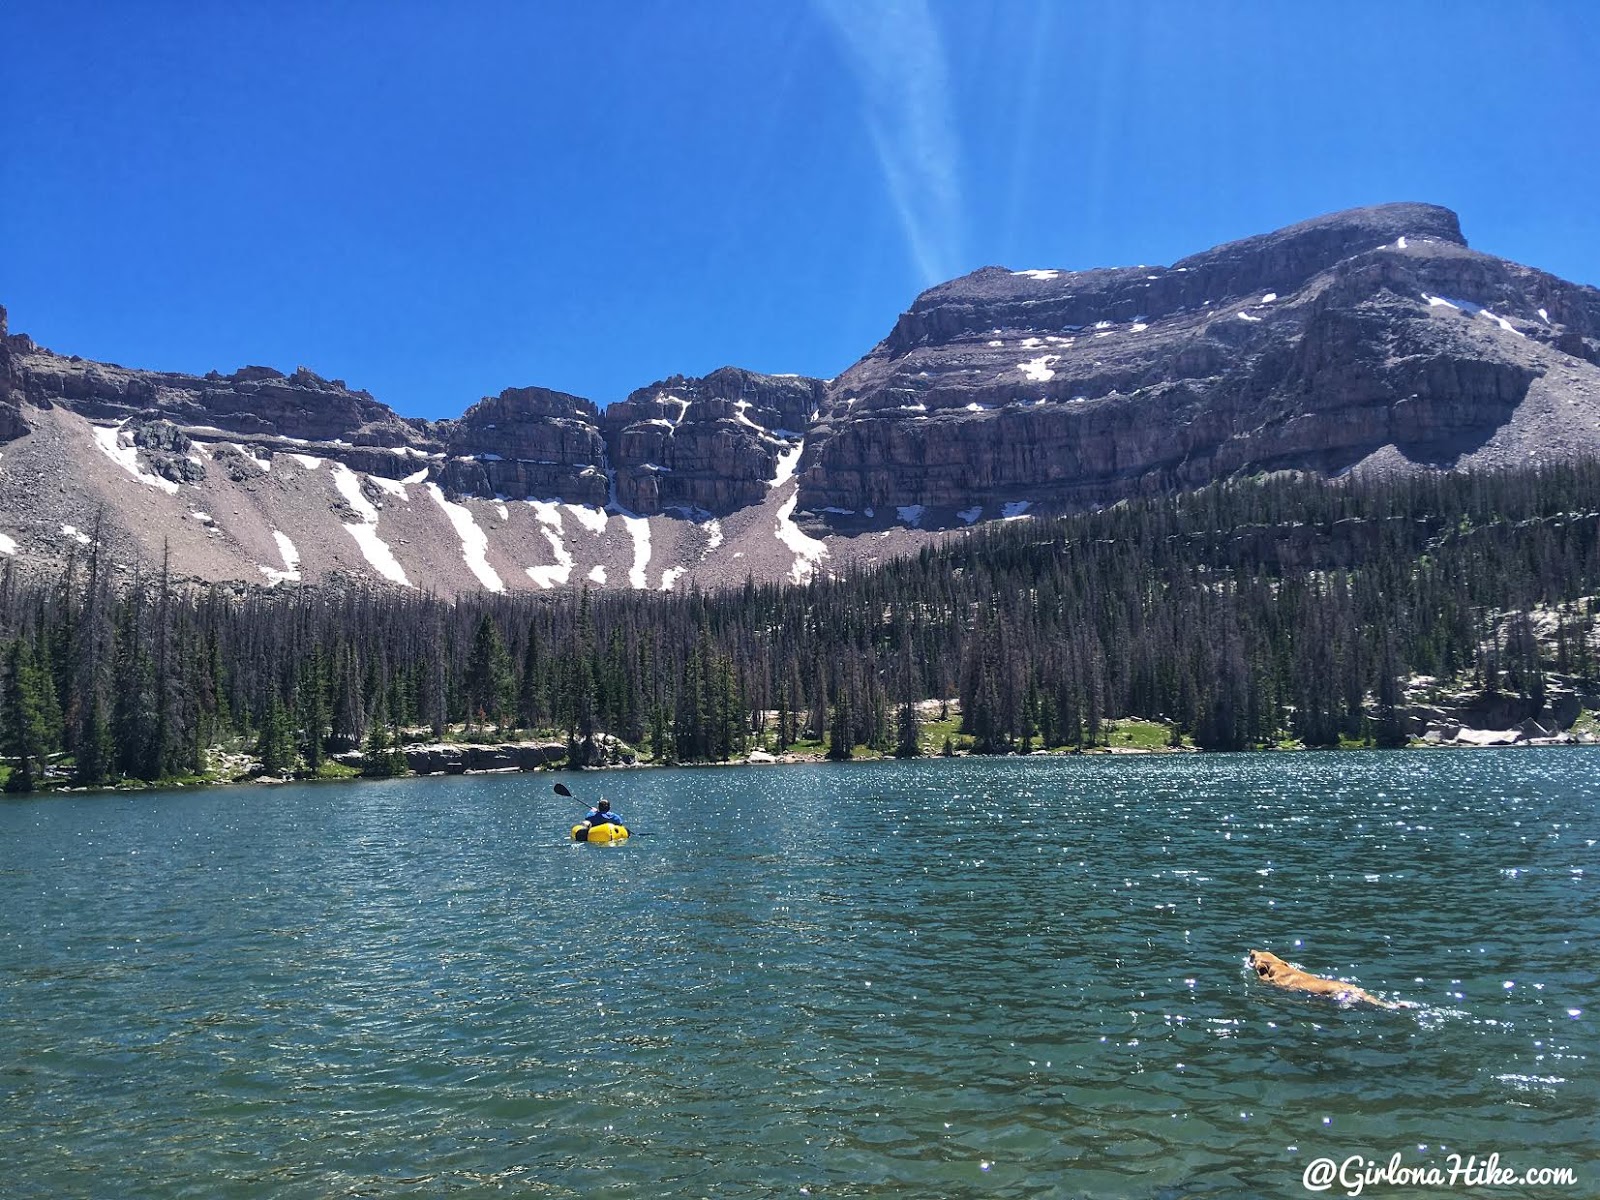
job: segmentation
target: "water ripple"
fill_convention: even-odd
[[[612,848],[563,841],[573,808],[528,776],[15,802],[1,804],[0,1121],[10,1194],[155,1196],[722,1195],[1162,1197],[1292,1192],[1312,1156],[1404,1151],[1411,1163],[1454,1150],[1582,1170],[1594,1142],[1596,942],[1594,751],[935,761],[773,770],[703,770],[581,777],[583,799],[602,788],[645,836]],[[1398,1012],[1264,989],[1242,965],[1256,947],[1415,1006]]]

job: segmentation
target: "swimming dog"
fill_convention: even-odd
[[[1355,985],[1336,980],[1325,979],[1295,968],[1270,952],[1251,950],[1246,959],[1259,979],[1279,987],[1330,996],[1340,1003],[1364,1002],[1388,1009],[1401,1008],[1400,1004],[1383,1000]]]

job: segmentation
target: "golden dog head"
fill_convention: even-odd
[[[1258,976],[1264,980],[1271,982],[1289,970],[1287,963],[1269,952],[1252,950],[1247,955],[1248,963]]]

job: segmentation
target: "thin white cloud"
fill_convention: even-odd
[[[942,37],[926,0],[815,0],[817,9],[839,37],[864,94],[867,124],[891,198],[916,267],[929,285],[952,277],[960,260],[961,205],[957,141],[949,108],[949,72]]]

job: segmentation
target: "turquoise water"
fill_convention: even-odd
[[[552,776],[502,776],[17,801],[0,805],[0,1157],[7,1196],[1076,1196],[1302,1195],[1302,1169],[1321,1155],[1446,1168],[1449,1153],[1577,1171],[1577,1187],[1381,1189],[1367,1195],[1596,1195],[1600,910],[1596,751],[1566,750],[976,760],[565,775],[580,802],[606,794],[642,835],[614,848],[564,840],[583,808],[551,794]],[[1419,1007],[1398,1011],[1353,1008],[1260,986],[1241,964],[1254,946]]]

